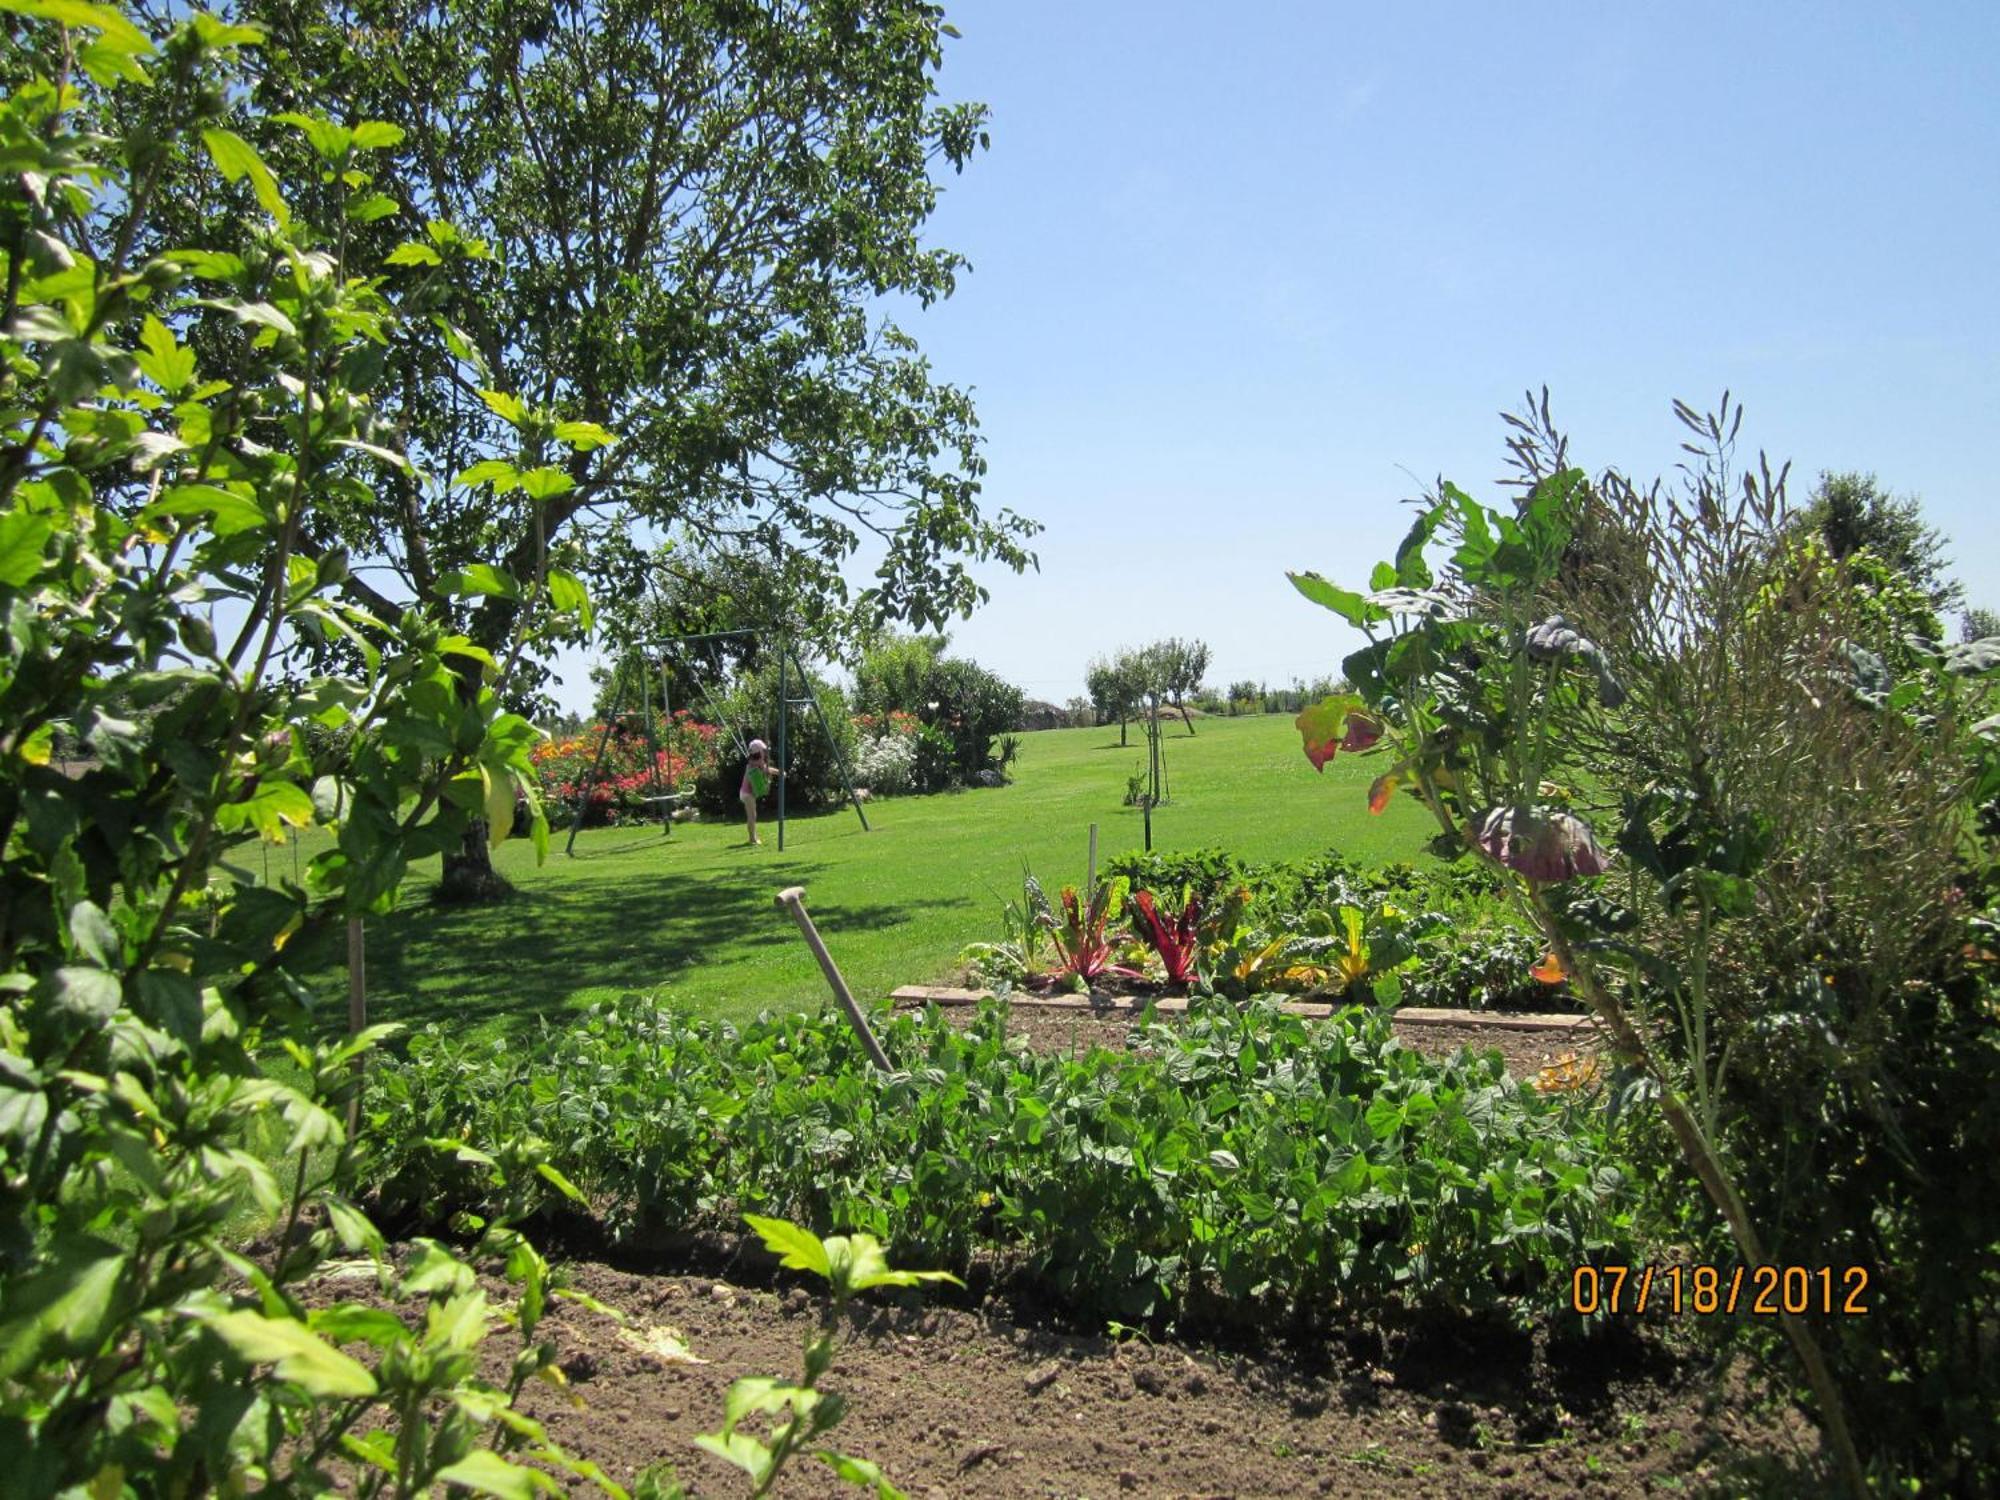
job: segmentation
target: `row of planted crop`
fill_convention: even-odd
[[[1600,1110],[1584,1097],[1545,1097],[1506,1078],[1496,1055],[1433,1061],[1397,1044],[1382,1013],[1358,1010],[1309,1023],[1268,1007],[1199,999],[1183,1022],[1156,1025],[1133,1051],[1046,1056],[1008,1038],[997,1004],[961,1030],[937,1014],[897,1016],[880,1029],[894,1072],[875,1073],[839,1018],[766,1017],[746,1026],[700,1021],[631,997],[532,1038],[467,1042],[433,1027],[372,1082],[369,1109],[379,1128],[372,1177],[387,1209],[436,1217],[496,1209],[497,1175],[461,1142],[561,1176],[615,1236],[736,1227],[745,1211],[880,1236],[903,1261],[964,1270],[976,1253],[992,1253],[1083,1314],[1128,1318],[1172,1314],[1189,1303],[1233,1313],[1312,1312],[1353,1305],[1501,1312],[1525,1324],[1558,1305],[1572,1264],[1630,1244],[1630,1197]],[[508,1193],[540,1179],[515,1171]]]

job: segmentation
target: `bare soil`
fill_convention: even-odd
[[[1802,1493],[1811,1487],[1807,1434],[1795,1415],[1756,1408],[1742,1381],[1673,1354],[1656,1338],[1618,1330],[1593,1342],[1552,1345],[1548,1336],[1407,1339],[1367,1334],[1337,1345],[1245,1355],[1212,1348],[1076,1334],[1020,1322],[998,1306],[924,1305],[915,1300],[849,1309],[839,1354],[823,1385],[848,1399],[848,1415],[832,1438],[839,1450],[875,1460],[898,1487],[919,1497],[1295,1496]],[[644,1275],[587,1263],[573,1268],[574,1287],[627,1314],[626,1326],[564,1302],[545,1325],[571,1383],[566,1393],[533,1383],[522,1401],[559,1442],[625,1483],[652,1460],[667,1457],[694,1494],[743,1495],[742,1476],[690,1444],[696,1434],[718,1428],[727,1384],[743,1374],[796,1378],[802,1345],[826,1310],[805,1288],[684,1275]],[[802,1458],[779,1493],[807,1497],[841,1492],[828,1469]]]

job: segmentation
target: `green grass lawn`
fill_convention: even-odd
[[[370,1019],[501,1027],[641,989],[703,1013],[742,1017],[766,1008],[819,1006],[826,986],[795,926],[772,902],[777,890],[797,883],[847,981],[865,1004],[901,984],[944,980],[966,943],[997,938],[1000,899],[1017,894],[1024,859],[1050,890],[1085,880],[1089,824],[1099,824],[1100,857],[1142,846],[1141,814],[1120,804],[1127,779],[1144,757],[1139,728],[1121,750],[1115,728],[1026,733],[1011,786],[870,803],[868,833],[851,810],[788,820],[786,851],[777,852],[775,818],[759,821],[765,847],[746,848],[742,822],[682,824],[663,840],[656,825],[586,831],[566,858],[559,830],[547,864],[537,867],[528,841],[515,839],[495,852],[495,865],[518,887],[515,899],[486,908],[431,905],[436,861],[414,870],[394,915],[369,922],[366,954]],[[1306,762],[1289,715],[1200,720],[1193,738],[1176,722],[1166,742],[1172,803],[1154,811],[1154,847],[1169,850],[1219,844],[1252,861],[1292,858],[1334,849],[1367,861],[1418,857],[1433,829],[1407,797],[1376,818],[1365,810],[1365,786],[1386,762],[1340,757],[1320,776]],[[330,996],[344,992],[344,950],[329,944],[319,987]],[[270,850],[271,875],[289,874],[290,852]]]

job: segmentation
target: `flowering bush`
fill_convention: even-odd
[[[916,740],[914,735],[885,734],[880,737],[864,741],[859,752],[856,769],[857,783],[870,789],[874,796],[888,796],[908,793],[913,790],[916,755]]]
[[[584,733],[545,742],[530,753],[544,800],[574,812],[577,799],[589,785],[585,826],[599,826],[658,814],[644,799],[662,792],[684,792],[718,759],[718,728],[698,722],[684,709],[667,722],[654,717],[653,729],[658,751],[649,746],[644,721],[630,714],[614,725],[595,779],[590,774],[605,727],[595,723]]]

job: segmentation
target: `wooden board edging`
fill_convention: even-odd
[[[1393,1019],[1402,1023],[1527,1031],[1570,1031],[1597,1028],[1595,1018],[1583,1014],[1503,1013],[1437,1008],[1408,1007],[1395,1011]],[[1017,994],[1009,997],[1010,1004],[1019,1008],[1059,1012],[1129,1013],[1145,1009],[1145,1001],[1123,996],[1097,1000],[1075,995],[1038,996]],[[975,1005],[994,996],[991,990],[911,985],[895,989],[890,998],[899,1006],[909,1007],[932,1003],[947,1007]],[[1312,1019],[1326,1019],[1336,1008],[1329,1003],[1286,1001],[1278,1003],[1282,1012]],[[1187,1000],[1169,997],[1154,1002],[1161,1014],[1185,1013]]]

